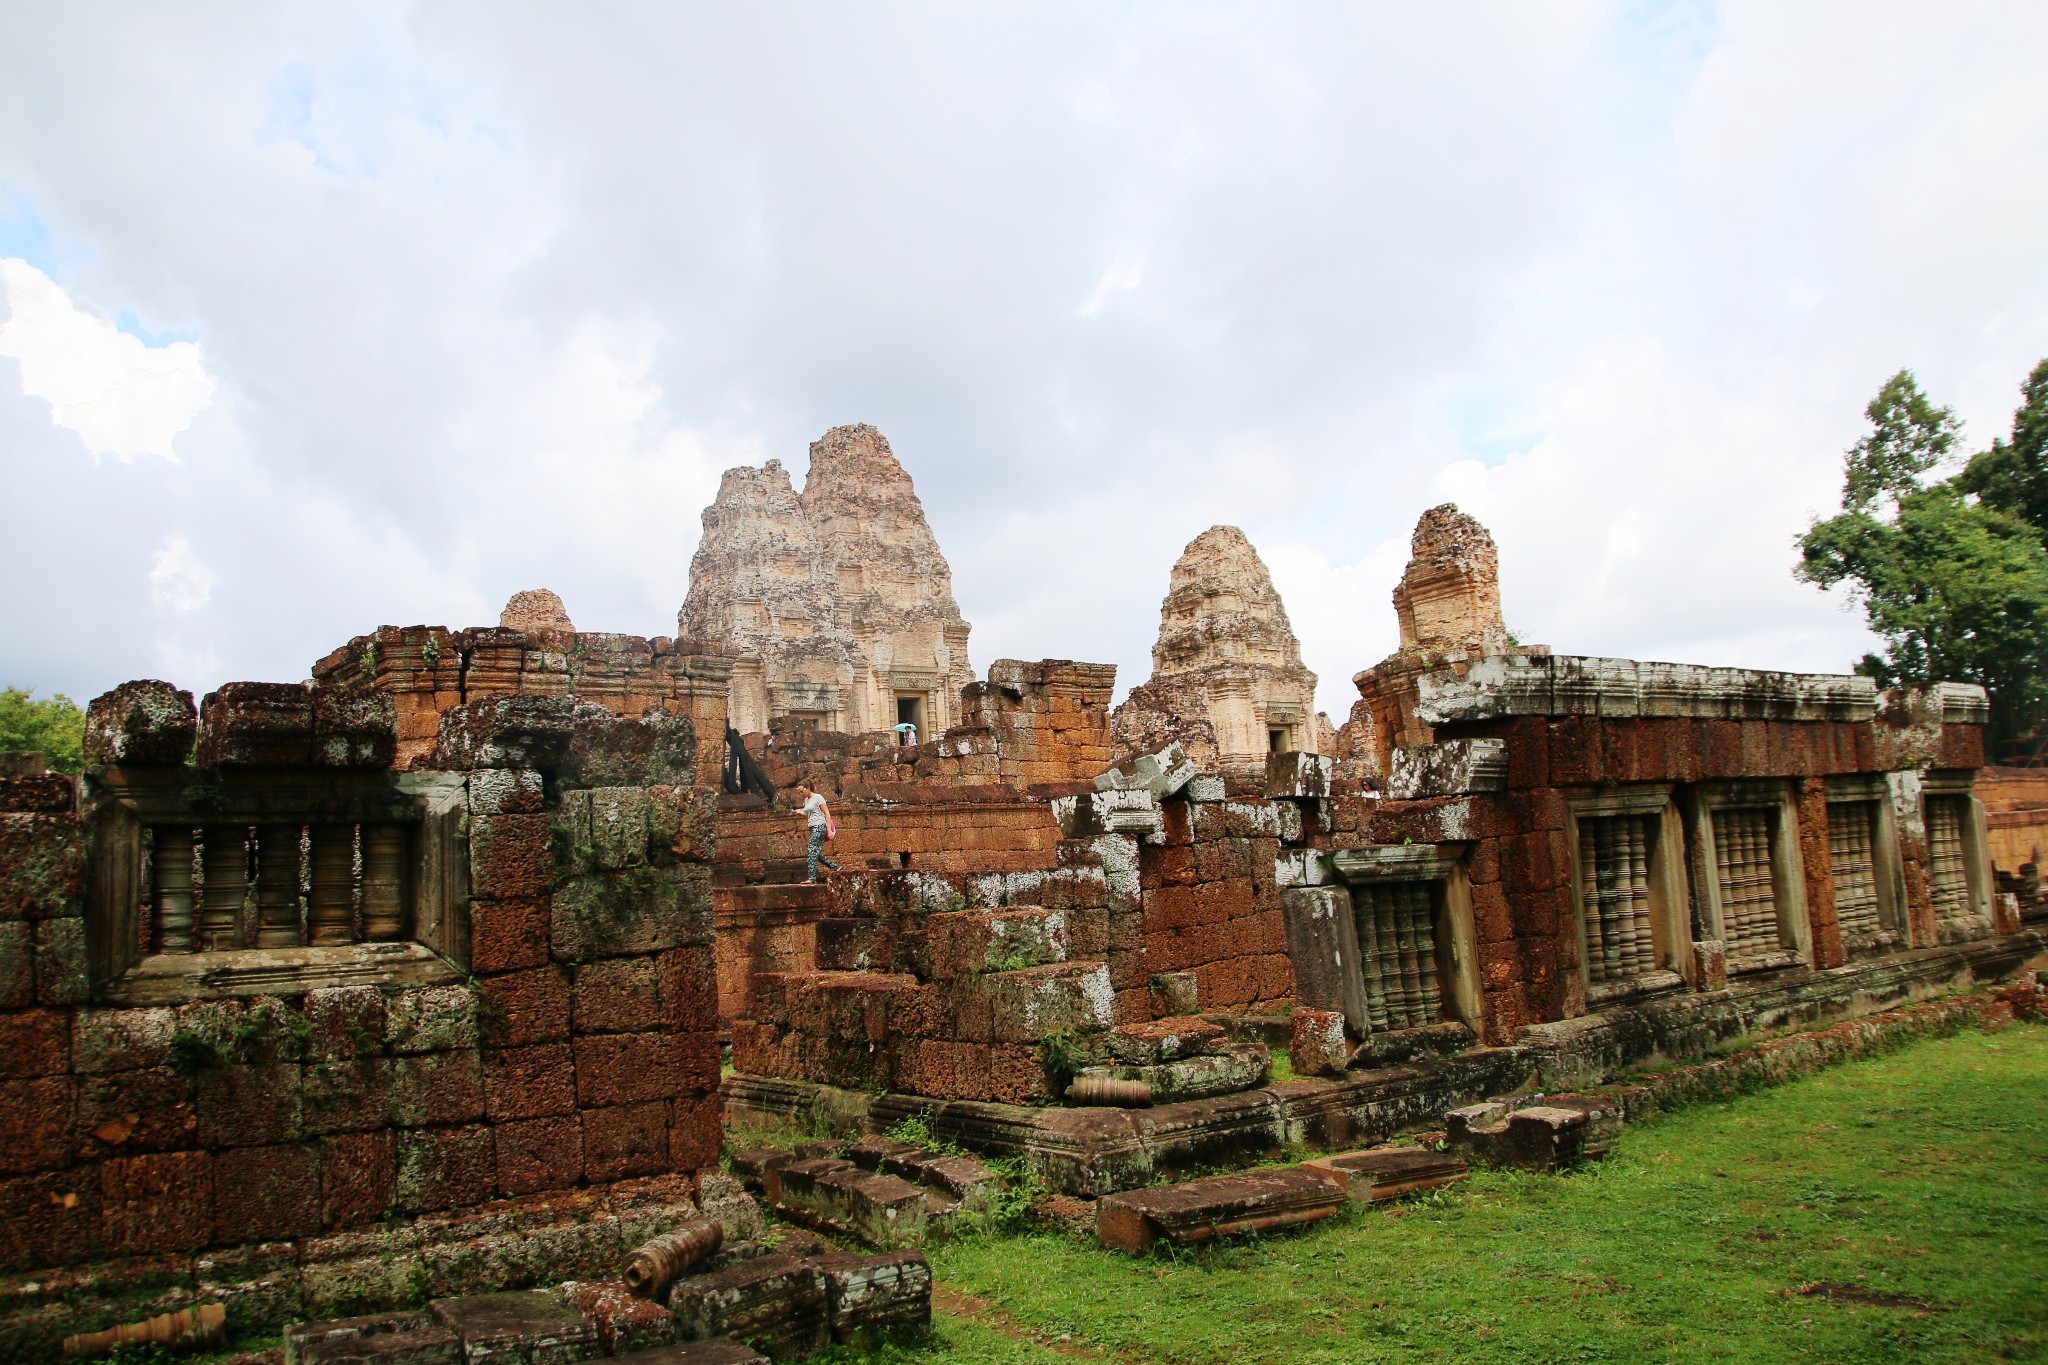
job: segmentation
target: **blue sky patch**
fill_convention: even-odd
[[[119,331],[135,337],[151,348],[159,348],[179,342],[198,342],[201,334],[197,328],[173,328],[162,330],[152,330],[141,323],[133,309],[123,308],[115,315],[114,322]]]
[[[53,236],[37,211],[33,199],[21,192],[0,185],[0,257],[20,258],[54,279],[59,277],[57,248]]]

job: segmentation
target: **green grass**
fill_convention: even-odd
[[[939,1286],[995,1305],[1010,1321],[978,1307],[937,1313],[931,1350],[886,1349],[879,1357],[910,1362],[1023,1362],[1094,1358],[1251,1365],[1255,1362],[1454,1361],[1931,1361],[2048,1360],[2048,1029],[2024,1026],[1935,1040],[1730,1102],[1697,1106],[1627,1132],[1617,1152],[1598,1167],[1565,1178],[1483,1172],[1453,1192],[1376,1210],[1352,1210],[1305,1232],[1149,1259],[1112,1255],[1079,1238],[1049,1234],[968,1240],[931,1251]],[[1886,1307],[1799,1293],[1816,1282],[1909,1301]]]

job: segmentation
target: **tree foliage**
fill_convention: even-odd
[[[1935,407],[1923,396],[1911,371],[1903,369],[1888,380],[1864,411],[1873,429],[1847,452],[1843,504],[1845,511],[1879,514],[1895,510],[1899,502],[1920,488],[1923,476],[1938,466],[1961,433],[1952,409]]]
[[[1992,697],[1991,742],[2005,749],[2028,740],[2048,699],[2048,548],[2044,548],[2042,513],[2048,512],[2048,471],[2042,468],[2042,446],[2048,439],[2048,360],[2027,381],[2012,443],[1996,441],[1954,477],[1930,482],[1960,434],[1953,411],[1928,402],[1908,370],[1890,378],[1866,410],[1873,429],[1846,453],[1842,513],[1813,523],[1799,541],[1798,578],[1826,589],[1846,582],[1885,648],[1857,666],[1886,686],[1947,680],[1979,682]]]
[[[38,701],[30,691],[9,687],[0,690],[0,750],[41,750],[48,765],[57,771],[77,773],[83,764],[82,745],[85,722],[84,712],[64,694],[59,693]]]
[[[2048,537],[2048,358],[2036,365],[2022,389],[2023,403],[2015,413],[2011,442],[1996,438],[1989,449],[1974,456],[1955,481],[1964,492],[1977,495],[1982,502],[2026,520],[2040,534]]]

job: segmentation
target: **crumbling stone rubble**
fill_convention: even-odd
[[[551,631],[573,636],[575,629],[560,596],[547,589],[531,589],[515,593],[502,611],[499,624],[502,628],[532,634]]]

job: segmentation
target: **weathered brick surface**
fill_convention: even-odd
[[[85,929],[86,845],[73,780],[48,774],[9,778],[0,794],[0,1270],[63,1274],[110,1292],[135,1258],[181,1258],[188,1287],[195,1253],[206,1258],[206,1291],[250,1323],[399,1303],[424,1283],[439,1293],[500,1289],[560,1269],[581,1275],[614,1268],[625,1236],[602,1191],[609,1181],[684,1178],[672,1205],[720,1154],[722,1126],[708,866],[716,804],[689,783],[695,768],[688,719],[640,719],[578,740],[573,726],[596,719],[572,702],[557,771],[482,767],[467,823],[471,899],[464,906],[473,983],[332,986],[137,1008],[97,1004]],[[408,732],[408,707],[382,692],[231,686],[209,698],[205,757],[239,773],[231,781],[317,793],[339,767],[384,768]],[[134,766],[176,760],[175,747],[108,703],[104,755]],[[512,760],[508,747],[546,750],[545,724],[500,716],[472,737],[493,763]],[[556,837],[558,792],[583,793],[586,813],[604,809],[609,841],[566,845]],[[593,907],[572,889],[590,878],[609,879]],[[640,876],[659,882],[653,898],[639,897]],[[11,1319],[0,1312],[0,1342],[13,1342]]]
[[[656,1101],[608,1108],[585,1108],[580,1111],[585,1169],[590,1179],[608,1181],[656,1173],[670,1168],[666,1104]]]
[[[184,1152],[111,1159],[99,1167],[104,1246],[113,1255],[190,1250],[208,1244],[214,1232],[214,1173],[212,1156],[204,1152]]]
[[[576,1106],[575,1076],[570,1045],[564,1042],[488,1049],[484,1055],[485,1114],[492,1121],[501,1122],[572,1113]]]
[[[657,970],[658,958],[634,957],[583,964],[574,971],[574,1002],[572,1026],[575,1033],[624,1033],[656,1028],[663,1022]]]
[[[343,1134],[323,1139],[318,1145],[320,1154],[322,1222],[327,1228],[342,1228],[380,1219],[392,1202],[396,1169],[394,1136],[390,1130]]]
[[[494,1129],[497,1186],[500,1194],[515,1195],[572,1187],[584,1174],[581,1122],[571,1112],[561,1116],[497,1124]]]
[[[233,1245],[257,1241],[299,1238],[316,1234],[322,1229],[322,1199],[319,1150],[309,1143],[242,1147],[218,1154],[215,1161],[215,1225],[212,1241]]]
[[[549,903],[544,895],[517,897],[476,897],[470,905],[471,934],[470,967],[479,974],[493,974],[543,966],[548,962]]]
[[[489,977],[482,981],[487,1038],[494,1044],[509,1046],[565,1040],[569,1035],[570,983],[567,972],[553,965]]]

